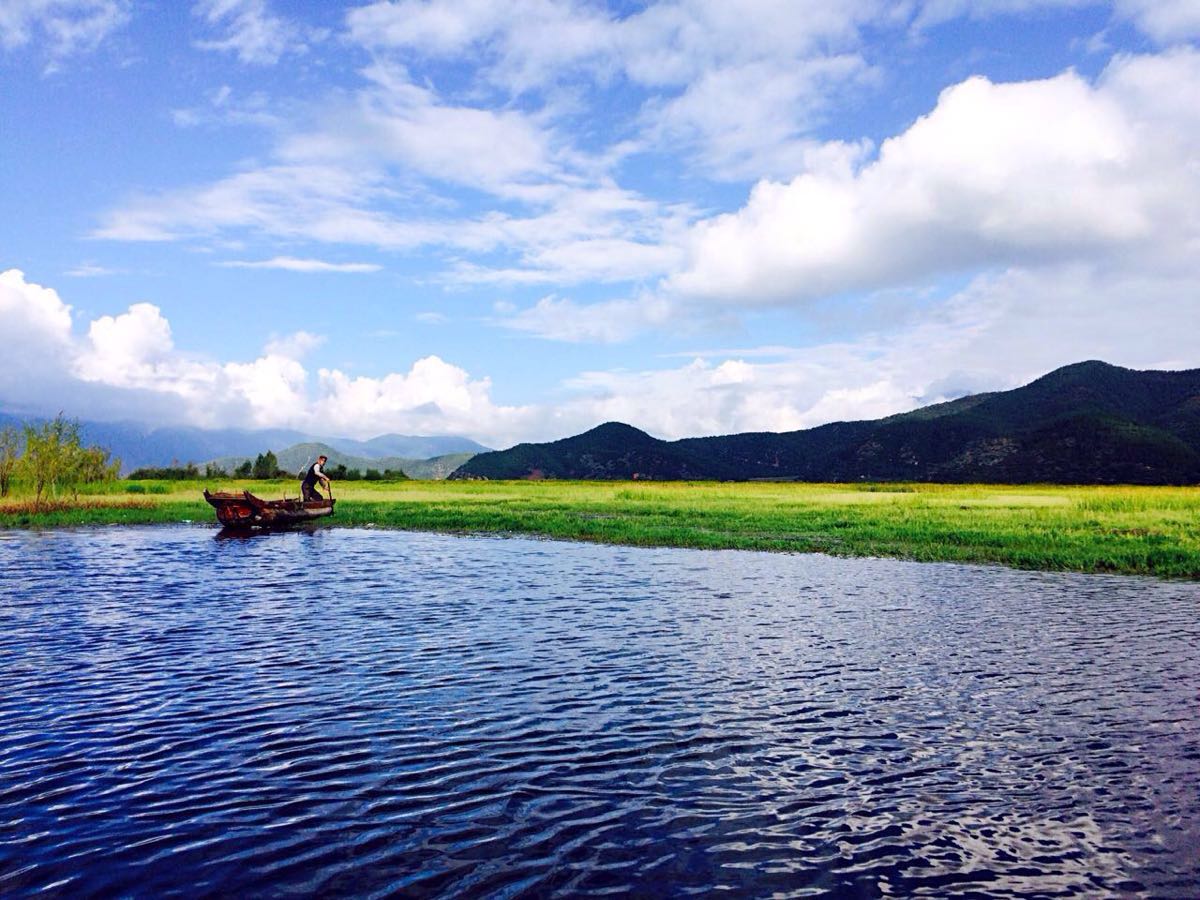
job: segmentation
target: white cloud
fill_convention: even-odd
[[[1116,0],[1116,7],[1119,13],[1133,20],[1141,30],[1159,41],[1167,43],[1200,37],[1200,4],[1195,0]]]
[[[616,282],[651,279],[678,266],[684,257],[678,247],[630,240],[614,237],[597,237],[572,240],[570,235],[544,228],[554,221],[563,221],[563,216],[552,215],[508,224],[505,229],[515,233],[524,232],[526,250],[521,257],[521,265],[508,268],[486,267],[461,263],[447,276],[449,280],[463,284],[549,284],[568,285],[586,282]],[[565,226],[576,232],[586,232],[589,227],[599,233],[607,229],[599,219],[585,220]],[[534,230],[547,232],[543,235],[533,234]]]
[[[556,174],[550,134],[529,116],[513,110],[483,108],[442,103],[429,88],[412,83],[404,71],[376,65],[365,71],[373,86],[358,93],[355,104],[340,102],[326,110],[320,128],[290,136],[278,150],[282,159],[299,163],[383,164],[410,167],[428,178],[482,189],[502,196],[509,193],[513,186],[554,180]]]
[[[194,14],[200,17],[211,27],[221,29],[223,34],[221,38],[196,42],[196,46],[209,50],[234,52],[242,63],[257,65],[274,65],[285,54],[305,51],[308,37],[298,25],[271,12],[266,0],[198,0],[193,9]]]
[[[1156,256],[1195,242],[1199,234],[1200,175],[1192,151],[1200,137],[1200,113],[1183,108],[1181,98],[1200,95],[1200,54],[1182,50],[1164,57],[1118,58],[1094,87],[1072,72],[1042,81],[1002,84],[975,77],[944,91],[935,109],[900,135],[885,142],[874,160],[855,166],[851,154],[785,183],[759,182],[743,210],[699,223],[691,240],[689,265],[669,280],[667,288],[682,295],[738,303],[784,303],[897,284],[976,267],[1104,258],[1114,252]]]
[[[913,25],[918,29],[940,24],[965,15],[977,19],[1001,15],[1035,13],[1044,10],[1096,7],[1112,7],[1116,17],[1130,21],[1145,34],[1165,44],[1200,36],[1200,5],[1194,0],[1114,0],[1110,3],[1099,0],[924,0],[917,9]]]
[[[336,263],[320,260],[289,257],[275,257],[267,260],[251,261],[227,261],[217,264],[223,267],[250,269],[275,269],[303,273],[371,273],[380,271],[383,267],[377,264],[363,263]]]
[[[171,119],[179,128],[191,128],[203,126],[248,125],[274,129],[282,127],[286,122],[279,113],[273,111],[271,98],[265,92],[257,91],[237,95],[227,83],[206,92],[206,103],[191,107],[171,109]]]
[[[152,386],[152,381],[159,373],[159,364],[169,357],[174,348],[170,326],[157,307],[148,303],[138,303],[129,307],[127,312],[117,316],[103,316],[91,322],[88,333],[88,346],[76,359],[76,371],[85,380],[125,386]]]
[[[416,361],[407,373],[392,373],[381,378],[351,377],[338,370],[321,369],[318,373],[318,384],[313,412],[327,427],[339,432],[362,435],[390,430],[406,430],[410,433],[451,433],[472,435],[494,441],[510,440],[535,413],[530,407],[497,407],[490,399],[491,382],[488,378],[474,379],[463,369],[433,355]]]
[[[467,434],[493,446],[573,434],[606,420],[620,419],[664,438],[811,427],[830,421],[880,417],[979,390],[1009,388],[1065,364],[1095,357],[1135,368],[1186,368],[1200,365],[1194,337],[1200,329],[1200,305],[1191,301],[1196,280],[1191,272],[1131,274],[1114,265],[1087,264],[1020,270],[979,278],[959,294],[888,333],[799,348],[773,347],[711,351],[683,365],[639,371],[586,372],[546,390],[552,401],[511,407],[493,402],[491,381],[433,355],[415,361],[408,370],[376,377],[352,376],[334,368],[307,369],[300,359],[319,345],[319,337],[303,332],[271,339],[258,359],[220,362],[179,351],[163,313],[151,304],[135,304],[126,313],[94,319],[83,339],[72,334],[70,309],[53,290],[29,283],[16,269],[0,274],[0,308],[13,354],[0,369],[0,403],[88,417],[153,418],[205,426],[305,427],[316,418],[330,431],[363,437],[385,432]]]
[[[1097,5],[1098,0],[924,0],[915,6],[913,28],[920,29],[942,24],[964,16],[976,19],[982,19],[1004,15],[1035,13],[1044,10],[1079,8]]]
[[[412,0],[401,2],[377,2],[351,10],[346,16],[350,36],[358,42],[370,46],[411,46],[432,54],[456,54],[477,41],[501,29],[516,10],[485,0],[453,0],[436,4]],[[527,5],[523,12],[530,12]]]
[[[1200,366],[1194,335],[1200,327],[1200,304],[1188,300],[1196,292],[1193,275],[1132,275],[1096,265],[1070,265],[981,277],[957,295],[889,333],[868,334],[850,341],[797,348],[774,347],[720,350],[676,368],[584,373],[567,384],[573,393],[556,408],[558,419],[586,426],[608,420],[625,421],[658,436],[669,438],[766,430],[783,431],[817,426],[832,421],[877,418],[983,390],[1009,389],[1065,364],[1096,358],[1133,368],[1192,368]]]
[[[456,57],[471,49],[490,60],[489,78],[518,92],[554,79],[565,69],[591,71],[599,78],[620,71],[638,83],[657,86],[686,84],[710,69],[764,58],[789,59],[818,54],[830,47],[857,44],[859,25],[898,18],[882,0],[850,0],[836,4],[815,0],[743,0],[736,4],[715,0],[665,0],[624,17],[572,0],[522,0],[502,5],[475,0],[404,0],[400,2],[379,2],[351,11],[347,17],[349,36],[373,48],[396,48],[431,57]]]
[[[0,46],[9,50],[36,42],[55,60],[74,54],[93,50],[107,37],[127,22],[130,16],[130,0],[5,0],[0,5]]]
[[[277,148],[277,160],[207,185],[137,198],[107,215],[94,235],[115,240],[167,240],[202,239],[240,232],[285,239],[374,246],[391,250],[437,245],[477,253],[500,250],[508,260],[485,266],[470,263],[451,266],[445,278],[456,282],[571,283],[587,279],[622,281],[655,278],[681,258],[677,243],[666,236],[682,233],[693,212],[685,206],[657,203],[620,187],[596,168],[593,159],[561,146],[555,131],[531,115],[512,110],[492,110],[442,103],[429,88],[415,85],[397,68],[377,64],[369,70],[370,83],[348,102],[343,97],[324,106],[315,125],[284,136]],[[482,213],[463,213],[457,202],[431,200],[430,191],[464,189],[488,193],[493,199]]]
[[[119,270],[100,265],[90,262],[83,262],[67,270],[64,274],[70,277],[85,278],[98,277],[118,274]]]
[[[5,363],[0,369],[6,379],[18,379],[32,367],[37,371],[52,365],[70,343],[71,321],[71,307],[63,302],[55,290],[26,281],[21,270],[11,269],[0,273],[0,317],[5,327]]]
[[[843,85],[865,77],[870,73],[861,57],[849,54],[808,60],[762,60],[700,73],[679,95],[646,105],[641,114],[648,140],[666,152],[690,148],[700,164],[715,179],[736,181],[776,176],[790,176],[805,169],[817,145],[808,135]]]
[[[602,89],[621,76],[649,93],[639,118],[642,135],[634,146],[668,145],[674,153],[692,145],[700,163],[721,180],[794,172],[789,167],[808,129],[818,120],[840,85],[861,78],[867,67],[857,55],[861,25],[903,21],[903,13],[881,0],[852,0],[836,4],[814,0],[666,0],[624,16],[593,5],[563,0],[523,0],[501,5],[470,0],[407,0],[396,3],[377,2],[348,13],[348,36],[374,50],[389,49],[420,58],[476,59],[481,83],[515,96],[541,92],[553,96],[563,82],[590,82]]]
[[[284,336],[274,336],[267,343],[263,351],[266,356],[279,356],[294,360],[300,360],[325,343],[325,337],[301,330]]]
[[[315,416],[330,430],[364,438],[385,432],[466,434],[493,441],[506,440],[524,431],[539,412],[531,407],[497,406],[490,398],[491,383],[433,355],[415,361],[408,371],[375,378],[349,376],[334,368],[311,373],[300,360],[321,345],[323,338],[304,331],[270,338],[260,357],[247,361],[219,361],[184,352],[176,347],[169,323],[157,306],[137,302],[124,313],[94,319],[83,338],[73,333],[71,311],[54,290],[27,281],[19,270],[0,272],[0,317],[5,321],[7,353],[0,374],[0,405],[43,412],[62,410],[73,416],[139,419],[213,426],[309,428]]]
[[[333,166],[275,165],[232,175],[211,185],[142,197],[107,215],[92,236],[117,240],[164,241],[217,235],[225,231],[244,229],[282,238],[304,238],[325,242],[363,244],[389,248],[416,246],[431,240],[438,231],[420,223],[402,222],[362,206],[361,199],[379,192],[378,174]]]
[[[649,297],[634,299],[623,299],[585,305],[578,304],[568,299],[546,296],[533,306],[497,320],[503,327],[549,339],[570,342],[611,343],[625,340],[645,330],[662,325],[671,318],[673,310],[669,302],[661,298]]]

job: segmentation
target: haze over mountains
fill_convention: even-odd
[[[1095,360],[1062,367],[1022,387],[1008,391],[974,395],[878,420],[834,423],[790,433],[750,433],[664,442],[628,425],[610,422],[577,436],[549,443],[517,445],[509,450],[478,454],[458,469],[450,478],[525,479],[768,479],[822,481],[897,480],[954,482],[1179,484],[1200,481],[1200,371],[1133,371]]]
[[[397,468],[396,461],[428,460],[455,454],[473,454],[490,449],[467,438],[455,436],[421,436],[386,434],[365,441],[334,437],[320,437],[293,430],[204,429],[191,427],[158,427],[128,422],[85,422],[80,423],[84,442],[105,447],[121,461],[123,473],[142,467],[160,467],[189,462],[203,464],[210,461],[252,458],[270,449],[279,456],[297,445],[319,444],[330,450],[329,454],[347,462],[348,468],[365,468],[368,460],[371,468]],[[30,418],[0,412],[0,426],[20,424]]]
[[[436,455],[431,457],[385,456],[363,456],[344,452],[329,444],[321,442],[303,442],[275,451],[280,470],[298,473],[305,469],[322,454],[328,457],[327,470],[331,471],[342,465],[363,474],[370,470],[380,471],[402,471],[410,478],[424,480],[443,480],[473,456],[475,452],[462,452]],[[232,472],[244,462],[254,460],[249,456],[230,456],[212,461],[225,472]]]

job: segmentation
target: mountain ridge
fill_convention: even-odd
[[[232,458],[252,458],[269,450],[277,453],[298,444],[320,443],[343,454],[373,460],[372,468],[384,468],[376,463],[388,459],[423,460],[455,454],[485,452],[490,449],[468,438],[452,435],[413,435],[385,434],[363,441],[348,438],[315,436],[291,429],[204,429],[192,426],[156,426],[130,421],[113,422],[81,421],[80,428],[84,443],[102,445],[121,461],[123,474],[142,467],[162,467],[189,462],[201,465],[207,461]],[[46,417],[26,416],[0,411],[0,427],[45,421]]]
[[[1200,369],[1175,372],[1125,369],[1095,359],[1062,367],[1013,390],[972,395],[881,419],[837,422],[795,432],[756,432],[662,441],[624,423],[606,423],[583,434],[544,444],[522,444],[509,450],[478,454],[449,476],[453,478],[518,478],[704,480],[898,481],[1181,484],[1200,481]]]

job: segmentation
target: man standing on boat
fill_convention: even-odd
[[[327,460],[327,456],[321,454],[317,459],[308,469],[303,479],[301,487],[302,499],[306,502],[321,502],[326,499],[317,491],[316,486],[319,482],[328,490],[330,486],[330,480],[323,471],[323,467]]]

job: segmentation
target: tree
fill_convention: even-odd
[[[120,460],[110,460],[110,451],[99,446],[77,447],[73,451],[72,464],[68,470],[65,482],[70,485],[77,498],[79,485],[98,483],[115,480],[118,476],[120,468]]]
[[[82,450],[78,423],[64,418],[61,413],[54,420],[40,425],[24,425],[25,451],[20,464],[22,470],[35,489],[35,508],[40,506],[43,493],[52,493],[78,469]]]
[[[274,478],[279,468],[277,457],[270,449],[264,454],[259,454],[256,458],[253,465],[253,478],[262,480]]]
[[[9,426],[0,430],[0,498],[8,495],[11,485],[12,477],[19,461],[21,445],[19,436],[15,427]]]
[[[239,478],[250,478],[253,474],[253,465],[250,460],[246,460],[234,469],[234,475]]]

